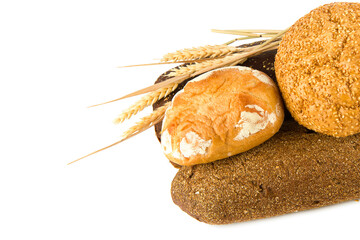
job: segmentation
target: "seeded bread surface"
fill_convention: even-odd
[[[277,81],[287,108],[295,119],[302,125],[315,131],[337,137],[343,137],[360,132],[360,9],[360,3],[333,3],[319,7],[298,20],[283,37],[276,56],[275,67]]]
[[[173,201],[184,211],[198,220],[210,224],[225,224],[275,216],[329,205],[360,198],[360,134],[342,138],[336,138],[322,134],[316,133],[298,125],[295,121],[285,121],[280,131],[268,141],[259,146],[241,154],[225,159],[206,164],[181,167],[172,182],[171,193]]]

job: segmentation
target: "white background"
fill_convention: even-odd
[[[186,1],[77,1],[4,1],[0,2],[0,142],[0,239],[138,239],[142,238],[159,239],[304,239],[336,239],[357,238],[360,214],[360,203],[354,201],[329,207],[273,218],[223,226],[213,226],[198,222],[179,209],[171,200],[170,185],[176,171],[163,155],[152,129],[110,149],[68,166],[67,163],[92,151],[118,140],[122,133],[132,122],[127,122],[120,126],[113,125],[112,121],[118,114],[138,98],[129,99],[95,108],[86,108],[90,105],[113,99],[152,84],[161,73],[171,66],[158,66],[134,68],[116,68],[125,65],[157,61],[163,54],[180,49],[211,44],[221,44],[235,37],[213,33],[209,29],[285,29],[306,13],[328,1]]]

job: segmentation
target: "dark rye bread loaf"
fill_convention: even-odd
[[[210,224],[225,224],[275,216],[324,206],[360,198],[360,134],[344,138],[336,138],[312,132],[290,120],[284,122],[282,129],[273,137],[261,145],[241,154],[225,159],[206,164],[185,167],[181,167],[172,182],[171,191],[173,202],[179,206],[182,210],[198,220]]]

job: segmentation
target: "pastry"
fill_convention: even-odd
[[[278,131],[283,121],[284,116],[281,98],[276,85],[265,73],[247,67],[237,66],[217,69],[196,77],[187,83],[184,88],[173,97],[171,106],[166,111],[162,126],[161,143],[165,154],[170,161],[180,165],[191,165],[210,162],[228,157],[248,150],[260,144],[268,139]]]
[[[360,35],[360,3],[332,3],[317,8],[297,21],[284,36],[278,49],[275,62],[276,77],[286,106],[296,121],[307,128],[317,132],[337,137],[342,137],[355,134],[360,132],[360,46],[358,42]]]

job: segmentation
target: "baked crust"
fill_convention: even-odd
[[[276,50],[271,50],[263,52],[258,55],[249,58],[240,66],[245,66],[261,71],[265,73],[276,83],[275,66],[274,68],[275,56],[278,50],[274,49]],[[164,98],[161,99],[154,103],[153,108],[154,110],[162,106],[166,103],[172,100],[173,96],[185,86],[185,84],[193,78],[189,78],[191,79],[186,80],[180,84],[174,91]],[[155,132],[159,142],[161,138],[162,121],[155,125]],[[164,81],[168,79],[169,77],[167,74],[173,70],[171,69],[159,76],[155,83],[159,83]],[[264,42],[262,41],[258,41],[253,43],[240,45],[239,47],[255,46]],[[292,119],[291,115],[285,107],[285,119]],[[184,64],[180,66],[188,65]],[[177,68],[179,67],[174,67]]]
[[[172,182],[171,193],[173,201],[184,211],[198,220],[210,224],[227,224],[275,216],[329,205],[360,198],[360,135],[358,134],[343,138],[336,138],[311,131],[290,120],[284,122],[279,132],[268,141],[248,151],[226,159],[210,163],[191,166],[183,166],[177,173]]]
[[[332,3],[317,8],[297,21],[288,31],[283,38],[277,52],[275,63],[276,76],[285,104],[292,115],[301,125],[318,132],[338,137],[343,137],[360,132],[360,46],[359,42],[360,36],[360,3]]]
[[[177,93],[172,100],[172,104],[166,112],[162,128],[161,143],[165,154],[172,162],[182,165],[191,165],[210,162],[228,157],[248,150],[260,144],[268,139],[278,131],[283,121],[284,115],[280,94],[274,82],[264,73],[245,67],[228,67],[212,71],[198,77],[187,83],[183,90]]]

